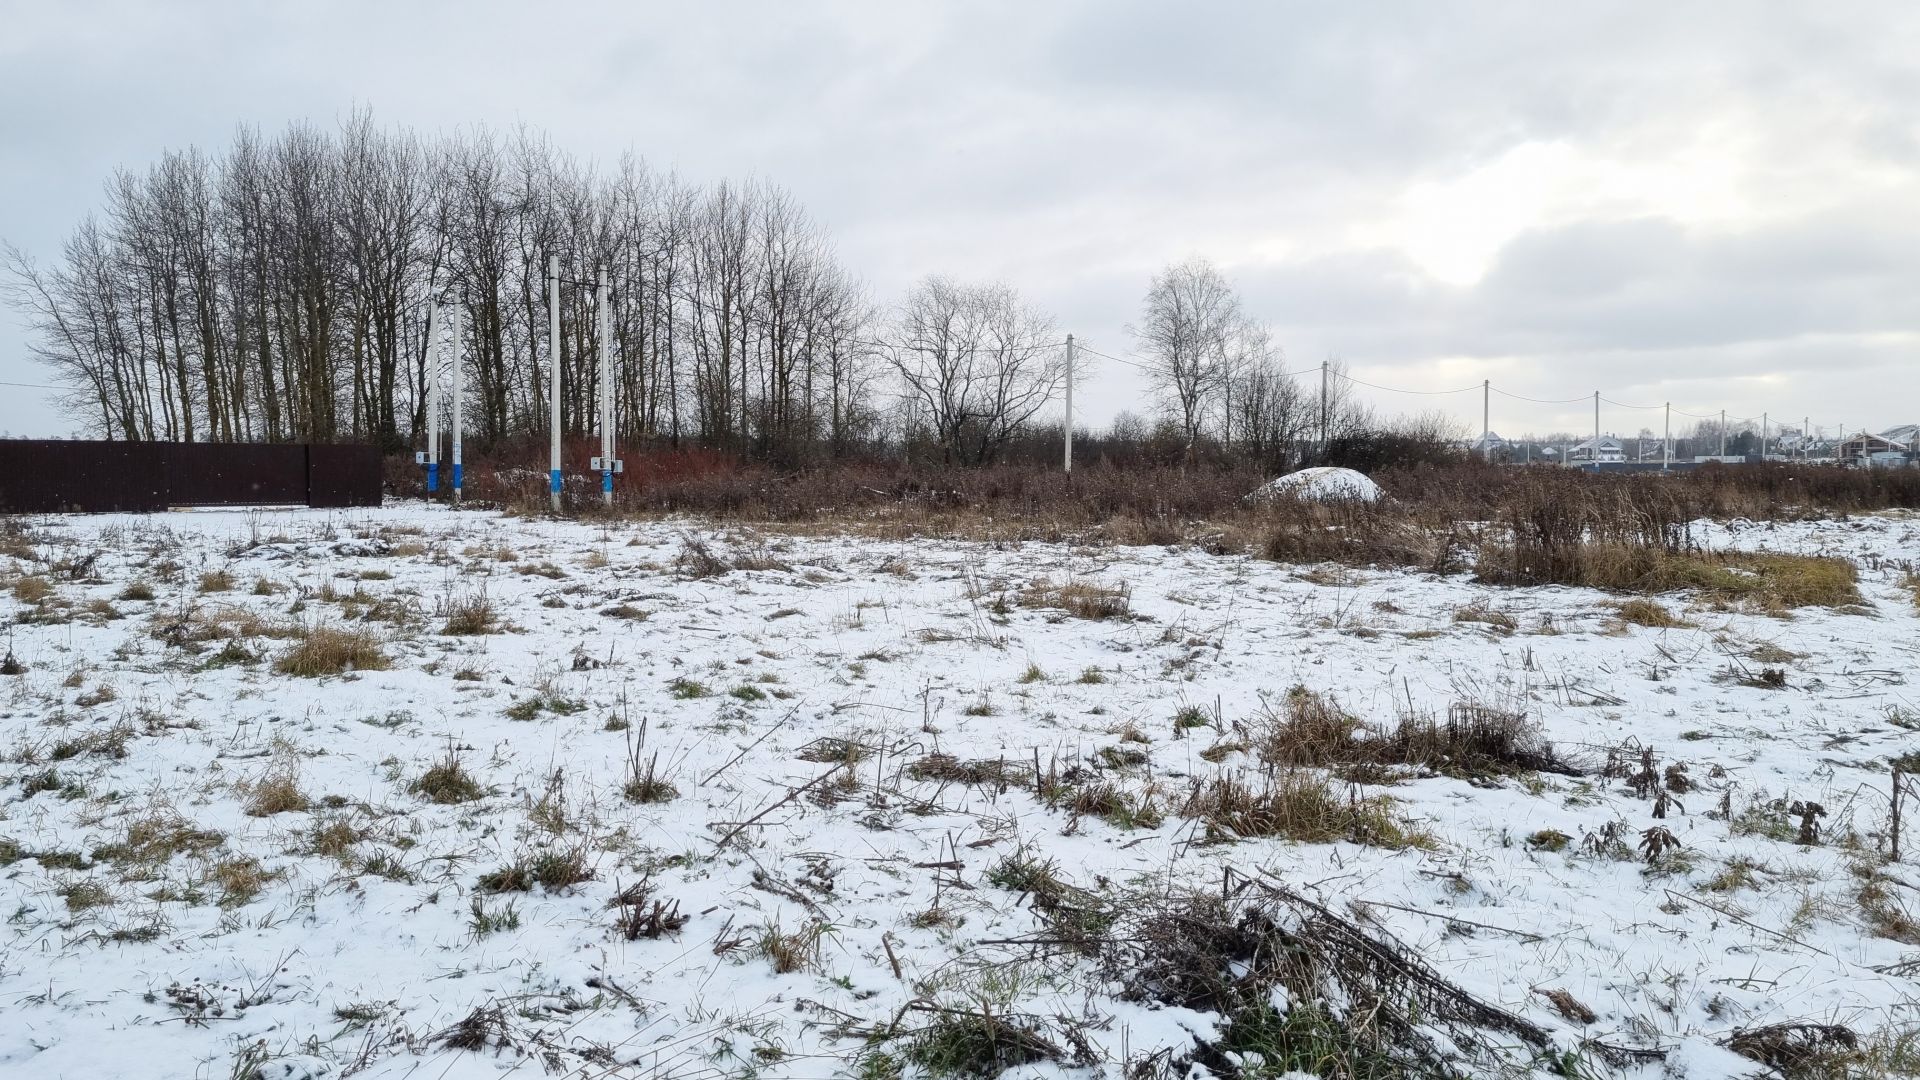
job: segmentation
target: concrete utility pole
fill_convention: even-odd
[[[1328,394],[1329,362],[1323,359],[1321,367],[1320,394],[1320,433],[1321,451],[1323,456],[1330,437],[1329,402]]]
[[[439,420],[438,416],[439,378],[438,366],[439,348],[438,330],[440,303],[436,298],[429,306],[426,372],[426,411],[427,433],[426,465],[427,471],[426,489],[430,498],[437,492],[439,473]]]
[[[1810,417],[1803,416],[1803,423],[1800,441],[1801,459],[1803,464],[1809,460],[1811,436]]]
[[[1768,454],[1768,446],[1769,418],[1767,413],[1763,411],[1762,441],[1760,458],[1762,462],[1766,461]]]
[[[1075,371],[1075,336],[1068,333],[1065,346],[1065,418],[1064,441],[1064,471],[1070,475],[1073,467],[1073,398]]]
[[[1600,393],[1597,389],[1594,393],[1594,433],[1592,459],[1595,466],[1595,473],[1599,472],[1600,454]]]
[[[1671,402],[1666,402],[1664,408],[1663,447],[1663,470],[1670,469],[1672,461],[1671,416]]]
[[[615,415],[613,398],[614,390],[610,300],[611,293],[604,267],[599,270],[597,294],[597,312],[599,319],[599,353],[601,381],[601,472],[603,503],[610,508],[613,502],[614,419]]]
[[[1483,435],[1482,440],[1483,458],[1490,462],[1491,458],[1490,431],[1490,380],[1483,378]]]
[[[460,304],[451,305],[450,381],[451,387],[451,459],[453,500],[457,507],[463,497],[463,376],[461,360],[461,346],[462,312]]]
[[[549,379],[550,415],[550,501],[552,511],[557,515],[561,510],[562,476],[561,453],[561,409],[560,390],[561,368],[561,340],[558,269],[558,255],[550,255],[548,280],[550,327],[550,375]]]
[[[1726,453],[1726,443],[1727,429],[1726,410],[1722,409],[1720,413],[1719,442],[1719,451],[1718,456],[1725,457]]]

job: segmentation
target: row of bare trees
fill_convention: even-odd
[[[378,125],[363,111],[331,130],[299,122],[272,136],[244,126],[223,154],[171,151],[144,171],[120,170],[106,186],[104,210],[76,227],[57,259],[42,263],[8,247],[6,294],[29,319],[35,353],[70,391],[65,404],[94,433],[127,440],[374,440],[391,449],[421,444],[433,367],[454,353],[429,340],[432,303],[459,305],[469,435],[482,448],[546,431],[549,397],[557,391],[563,434],[590,434],[601,412],[595,276],[609,274],[615,424],[623,441],[687,441],[778,462],[862,452],[886,442],[961,465],[992,464],[1029,433],[1063,384],[1063,331],[1010,287],[928,277],[891,305],[878,306],[836,257],[825,232],[786,191],[765,182],[693,184],[626,156],[610,167],[588,167],[526,128],[504,135],[481,128],[434,140]],[[1133,338],[1186,454],[1227,452],[1278,469],[1365,418],[1336,378],[1326,398],[1287,376],[1269,330],[1246,315],[1232,287],[1211,263],[1192,259],[1154,278]],[[547,261],[562,256],[561,340],[549,341]],[[562,373],[556,389],[548,365],[557,350]]]
[[[1191,454],[1205,441],[1275,472],[1296,464],[1307,451],[1367,430],[1377,423],[1370,410],[1357,403],[1341,362],[1329,361],[1326,373],[1311,390],[1289,374],[1269,328],[1247,314],[1236,291],[1214,263],[1198,257],[1170,265],[1153,278],[1143,302],[1140,322],[1128,328],[1167,417]]]
[[[9,296],[29,317],[36,353],[72,390],[67,404],[90,429],[115,439],[378,440],[393,448],[420,437],[428,398],[428,308],[435,297],[460,305],[472,433],[482,444],[545,428],[548,386],[547,254],[564,255],[560,406],[566,433],[586,432],[599,414],[594,292],[584,280],[610,271],[618,427],[629,438],[687,439],[769,457],[816,445],[844,450],[872,437],[880,417],[877,384],[887,365],[867,339],[878,317],[859,284],[838,262],[823,232],[785,191],[765,183],[694,185],[625,157],[609,170],[589,169],[527,130],[505,137],[482,130],[435,142],[379,127],[363,112],[332,132],[297,123],[274,137],[243,127],[224,156],[172,151],[146,171],[120,171],[107,186],[105,211],[79,225],[51,265],[9,248]]]

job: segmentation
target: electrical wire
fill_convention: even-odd
[[[1588,396],[1584,396],[1567,399],[1541,399],[1524,396],[1505,391],[1495,386],[1488,386],[1492,392],[1508,398],[1539,404],[1553,405],[1586,402],[1592,399]]]
[[[1383,391],[1410,395],[1427,396],[1446,396],[1484,388],[1481,386],[1473,386],[1452,390],[1430,391],[1395,388],[1361,380],[1343,372],[1331,372],[1351,383]]]

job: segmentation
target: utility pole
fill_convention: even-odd
[[[1803,423],[1800,441],[1801,458],[1803,465],[1809,460],[1811,435],[1810,422],[1810,417],[1803,416]]]
[[[1666,402],[1664,408],[1663,447],[1663,470],[1670,469],[1672,461],[1671,416],[1671,402]]]
[[[1763,411],[1762,441],[1760,458],[1763,463],[1767,460],[1768,453],[1769,418],[1767,413]]]
[[[438,332],[440,302],[436,299],[429,304],[426,369],[426,411],[427,445],[425,460],[427,472],[426,490],[430,499],[437,492],[439,475],[439,437],[438,416],[439,374],[438,367],[439,345]]]
[[[1321,455],[1324,459],[1327,444],[1330,438],[1329,401],[1328,392],[1329,362],[1324,359],[1321,366],[1320,407],[1320,433]]]
[[[1726,440],[1727,430],[1726,409],[1721,409],[1720,414],[1719,439],[1719,451],[1718,456],[1724,458],[1726,454]]]
[[[610,509],[613,503],[613,478],[615,443],[614,424],[614,389],[610,302],[611,294],[606,271],[603,266],[598,273],[597,308],[599,327],[599,354],[601,381],[601,472],[603,504]]]
[[[1599,473],[1600,453],[1600,393],[1597,389],[1594,393],[1594,433],[1592,459],[1595,466],[1595,472]]]
[[[551,509],[556,515],[560,513],[562,500],[561,421],[560,383],[561,377],[561,339],[558,268],[558,255],[550,255],[548,278],[550,337],[549,415],[550,423],[550,497]]]
[[[1490,379],[1483,379],[1483,436],[1481,441],[1484,459],[1491,463],[1490,424]]]
[[[451,477],[453,500],[457,507],[463,496],[463,378],[461,360],[461,340],[462,312],[460,304],[451,305],[450,381],[451,385]]]
[[[1073,397],[1075,370],[1075,336],[1070,333],[1066,337],[1065,370],[1065,417],[1064,440],[1064,471],[1070,476],[1073,465]]]

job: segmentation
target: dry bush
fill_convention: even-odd
[[[624,940],[631,941],[643,939],[654,940],[679,932],[689,920],[688,916],[680,913],[678,900],[668,902],[655,898],[650,879],[618,890],[607,906],[616,909],[615,929]]]
[[[1551,1032],[1449,983],[1402,943],[1360,925],[1268,878],[1247,878],[1229,870],[1218,894],[1169,889],[1137,897],[1125,907],[1126,919],[1105,942],[1100,957],[1102,974],[1118,982],[1125,1000],[1181,1007],[1219,1016],[1219,1021],[1192,1051],[1153,1075],[1182,1076],[1203,1070],[1213,1075],[1246,1077],[1245,1062],[1258,1062],[1261,1076],[1309,1075],[1339,1080],[1402,1080],[1407,1077],[1513,1075],[1562,1055]],[[1614,1067],[1628,1064],[1631,1057],[1601,1049],[1598,1054]]]
[[[304,628],[299,641],[276,661],[275,669],[283,674],[305,677],[336,675],[351,671],[385,670],[391,666],[391,661],[382,650],[378,638],[364,631],[316,625]]]
[[[1253,722],[1254,738],[1252,749],[1265,761],[1276,765],[1327,767],[1353,762],[1359,752],[1359,737],[1365,729],[1362,722],[1339,706],[1331,697],[1297,686],[1288,692],[1280,710],[1266,706]]]
[[[731,562],[717,554],[703,541],[693,537],[686,537],[675,561],[676,568],[682,576],[697,580],[717,577],[731,572],[734,568]]]
[[[222,569],[203,573],[199,576],[198,591],[203,594],[224,592],[232,590],[235,585],[235,577],[230,571]]]

